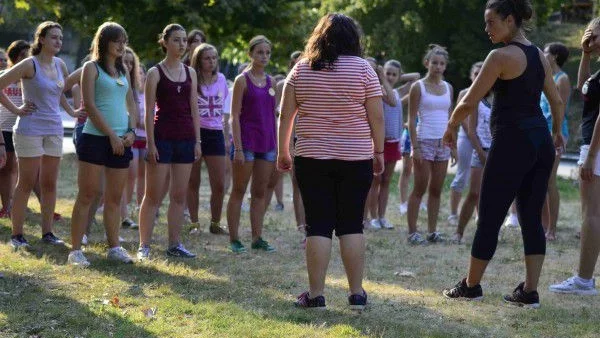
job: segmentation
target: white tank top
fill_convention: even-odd
[[[481,100],[478,105],[478,115],[476,133],[479,140],[482,148],[489,149],[491,145],[492,141],[492,137],[490,128],[491,108],[488,104],[484,103],[484,100]]]
[[[417,133],[418,139],[441,139],[443,136],[446,129],[449,118],[449,110],[451,107],[451,103],[450,88],[447,82],[443,81],[446,87],[446,93],[442,95],[434,95],[427,92],[423,80],[418,81],[421,91],[421,96],[418,111],[418,115],[419,119],[417,125]]]

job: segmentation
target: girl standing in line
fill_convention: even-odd
[[[195,71],[182,63],[181,59],[186,50],[187,40],[185,29],[180,24],[168,24],[160,35],[159,42],[167,57],[148,71],[145,87],[145,127],[147,134],[147,144],[146,187],[139,214],[140,229],[140,244],[137,255],[140,260],[150,259],[150,246],[156,213],[165,195],[165,182],[170,176],[169,189],[170,201],[167,214],[168,242],[167,256],[190,258],[197,256],[185,248],[181,242],[180,235],[184,214],[186,194],[193,162],[201,157],[201,143],[197,99],[197,79]]]

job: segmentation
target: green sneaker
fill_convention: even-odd
[[[233,253],[245,253],[247,250],[245,246],[238,240],[234,240],[230,242],[230,248]]]
[[[273,252],[277,250],[266,241],[259,237],[256,241],[252,243],[251,247],[252,249],[263,250],[267,252]]]

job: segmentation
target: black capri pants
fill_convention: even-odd
[[[484,169],[479,204],[479,217],[471,254],[475,258],[483,260],[490,260],[494,255],[497,245],[499,231],[509,208],[515,198],[524,245],[524,255],[544,255],[546,248],[545,236],[541,222],[541,212],[546,197],[548,183],[555,157],[555,151],[553,143],[547,128],[520,129],[515,126],[502,128],[494,133],[494,137]]]
[[[296,156],[294,160],[295,173],[299,188],[305,208],[307,237],[312,236],[319,236],[331,238],[334,231],[337,237],[350,234],[363,234],[363,213],[367,197],[373,177],[373,163],[372,159],[359,161],[323,160]]]

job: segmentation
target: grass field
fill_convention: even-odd
[[[326,289],[328,310],[317,312],[293,308],[292,300],[308,287],[300,235],[295,229],[289,194],[289,182],[286,178],[286,211],[279,213],[269,211],[265,220],[265,238],[279,249],[273,254],[251,252],[235,256],[227,250],[227,237],[211,235],[205,228],[198,236],[186,235],[184,243],[199,254],[196,260],[167,259],[163,254],[166,232],[163,217],[155,232],[154,259],[144,264],[122,265],[106,261],[101,228],[95,228],[91,239],[97,243],[88,247],[86,253],[92,264],[90,268],[83,270],[66,265],[68,249],[48,247],[39,242],[38,213],[27,218],[26,235],[34,247],[31,253],[13,252],[8,244],[0,245],[0,269],[5,275],[0,281],[0,337],[438,337],[598,337],[600,297],[557,296],[546,291],[549,284],[570,276],[576,267],[578,256],[578,242],[574,235],[581,223],[576,187],[570,181],[561,181],[560,186],[564,197],[558,230],[559,241],[548,245],[547,258],[540,284],[542,307],[538,310],[525,310],[504,305],[500,297],[523,279],[522,245],[519,230],[504,230],[497,253],[483,281],[485,297],[481,302],[459,302],[445,300],[440,294],[441,290],[456,283],[465,273],[474,227],[472,222],[466,232],[467,244],[459,246],[446,244],[411,248],[406,243],[406,219],[398,214],[396,203],[391,203],[389,215],[397,229],[367,232],[368,247],[365,288],[370,294],[370,307],[358,315],[347,308],[346,281],[339,254],[335,251],[330,265]],[[76,169],[73,155],[67,155],[62,163],[58,209],[66,218],[55,227],[59,236],[68,238],[71,211],[76,191]],[[137,232],[125,229],[122,234],[129,242],[124,245],[132,254],[137,249]],[[208,222],[207,187],[202,185],[201,221]],[[0,219],[0,237],[4,244],[10,237],[10,221]],[[242,225],[242,241],[248,245],[250,239],[248,216],[245,212]],[[446,220],[448,210],[445,202],[439,220]],[[441,230],[449,235],[452,230],[441,221]],[[33,198],[30,204],[35,213],[40,209]],[[422,213],[419,226],[424,229],[425,217]],[[447,188],[442,199],[448,201]]]

